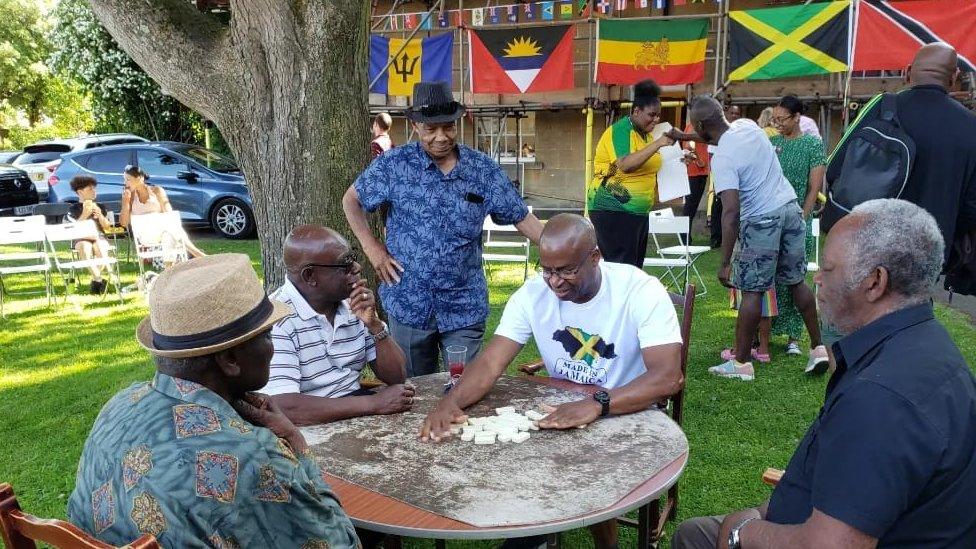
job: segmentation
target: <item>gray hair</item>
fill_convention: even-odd
[[[850,215],[857,218],[860,224],[853,232],[849,249],[850,259],[849,286],[853,288],[876,268],[884,267],[888,273],[890,291],[904,298],[906,304],[921,303],[930,298],[943,266],[944,240],[935,219],[924,209],[910,202],[898,199],[877,199],[864,202],[853,209]]]

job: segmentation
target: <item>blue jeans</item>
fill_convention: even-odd
[[[440,353],[442,363],[447,364],[445,348],[456,344],[467,347],[467,364],[471,361],[480,350],[485,331],[485,322],[446,332],[439,332],[433,314],[425,326],[419,329],[399,323],[391,317],[388,322],[391,335],[406,355],[406,369],[408,378],[439,372],[438,357]]]

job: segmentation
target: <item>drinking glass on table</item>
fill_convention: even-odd
[[[445,393],[458,382],[463,372],[467,354],[467,347],[462,345],[450,345],[445,348],[445,352],[447,359],[448,368],[451,378],[448,385],[445,389]]]

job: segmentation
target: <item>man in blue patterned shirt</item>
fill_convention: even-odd
[[[484,220],[489,214],[497,224],[512,224],[535,244],[543,228],[536,217],[530,213],[516,189],[498,165],[485,154],[456,143],[456,120],[464,114],[466,108],[454,100],[448,84],[442,82],[416,84],[412,106],[407,113],[420,140],[391,150],[373,162],[346,192],[342,203],[351,228],[382,282],[379,292],[390,321],[390,332],[407,356],[407,372],[411,377],[436,372],[439,351],[451,345],[466,345],[470,361],[480,348],[488,312],[487,286],[482,268],[481,237]],[[366,215],[388,204],[385,245],[370,232]]]
[[[70,521],[108,544],[125,545],[142,534],[153,534],[164,548],[200,547],[355,548],[360,545],[354,528],[313,461],[303,435],[266,396],[253,393],[267,382],[273,348],[269,334],[273,324],[292,312],[289,306],[268,299],[245,254],[218,254],[175,265],[160,275],[149,298],[150,314],[139,326],[136,339],[155,356],[157,372],[152,382],[136,384],[116,395],[101,411],[86,442],[78,468],[76,486],[67,506]]]

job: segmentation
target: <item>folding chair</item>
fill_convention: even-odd
[[[69,272],[77,291],[79,278],[76,274],[75,270],[85,270],[91,267],[104,267],[107,275],[106,279],[114,286],[120,302],[122,301],[120,274],[115,247],[101,238],[94,221],[90,219],[84,221],[45,226],[45,234],[50,254],[61,277],[65,288],[65,301],[67,301],[69,290],[69,281],[64,272]],[[101,240],[102,244],[108,247],[106,251],[107,257],[94,257],[86,259],[79,256],[73,244],[79,240]]]
[[[9,483],[0,483],[0,533],[7,549],[36,549],[35,540],[59,549],[110,549],[116,547],[102,542],[92,537],[77,527],[65,521],[40,518],[23,512]],[[160,545],[152,535],[144,534],[124,547],[131,549],[158,549]]]
[[[188,260],[188,255],[185,243],[186,234],[182,225],[179,211],[170,211],[159,213],[145,214],[132,216],[130,223],[130,234],[133,241],[137,261],[139,268],[139,276],[138,287],[148,294],[150,287],[147,275],[154,272],[145,270],[145,263],[161,263],[163,267]]]
[[[617,517],[618,524],[625,527],[635,527],[638,532],[638,549],[650,549],[660,540],[667,522],[676,517],[678,502],[678,484],[676,483],[667,491],[662,508],[660,499],[652,501],[638,509],[638,520],[625,517]],[[685,287],[684,295],[669,292],[669,297],[680,314],[680,330],[682,341],[680,356],[680,367],[682,376],[687,382],[687,368],[696,293],[695,286],[690,284]],[[683,401],[685,384],[681,390],[667,399],[663,404],[664,411],[681,427],[683,416]],[[545,365],[539,361],[519,366],[518,370],[525,375],[536,375]],[[558,534],[550,537],[550,546],[558,544]]]
[[[523,264],[523,281],[527,278],[529,259],[530,240],[520,234],[514,225],[497,225],[489,216],[485,221],[483,227],[486,236],[483,242],[482,258],[485,265],[489,262],[507,262]],[[486,251],[493,248],[497,248],[512,250],[514,253],[496,253]]]
[[[687,234],[690,228],[690,218],[686,216],[679,216],[669,217],[665,216],[649,215],[648,233],[651,235],[655,250],[656,256],[646,257],[643,262],[643,267],[664,268],[665,272],[661,278],[669,277],[676,291],[688,285],[691,270],[695,273],[699,283],[703,288],[699,295],[707,294],[703,280],[694,263],[698,256],[692,258],[691,249],[697,247],[685,246],[681,235]],[[671,254],[664,254],[657,235],[671,235],[677,238],[680,245],[669,247]],[[680,276],[684,278],[683,283],[678,281]]]
[[[0,217],[0,247],[11,247],[5,251],[0,250],[0,318],[5,318],[4,307],[4,295],[39,295],[44,292],[48,299],[48,306],[51,306],[52,291],[51,282],[51,265],[45,246],[44,224],[46,218],[42,215],[23,217]],[[44,279],[44,291],[30,291],[10,292],[6,286],[5,277],[9,280],[9,276],[42,272]]]

